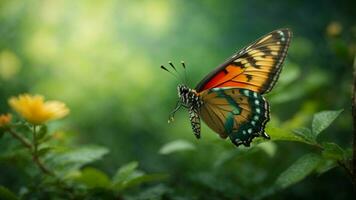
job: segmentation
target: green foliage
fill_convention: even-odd
[[[59,151],[54,152],[46,158],[46,160],[49,166],[61,175],[63,175],[71,171],[73,171],[77,170],[87,164],[102,158],[102,157],[110,151],[106,148],[104,147],[94,146],[81,146],[81,147]]]
[[[323,148],[322,155],[325,159],[329,159],[337,161],[340,161],[348,159],[346,154],[344,150],[338,145],[334,143],[328,142],[324,143],[322,145]]]
[[[4,186],[0,186],[0,199],[5,200],[17,200],[19,199],[15,194],[5,187]]]
[[[293,0],[289,1],[205,1],[174,0],[138,1],[109,0],[105,1],[38,1],[3,0],[0,4],[0,114],[11,112],[13,116],[11,127],[24,141],[15,138],[6,128],[0,128],[0,199],[117,199],[140,200],[154,199],[175,200],[196,199],[217,200],[242,199],[315,199],[316,191],[321,199],[354,199],[354,193],[348,177],[350,172],[352,119],[350,109],[351,68],[355,53],[354,7],[356,2],[328,3],[318,0],[314,2]],[[281,27],[289,27],[294,33],[280,76],[273,90],[265,96],[271,107],[271,121],[267,123],[266,132],[271,136],[270,140],[255,138],[251,147],[235,148],[228,139],[223,140],[202,123],[202,139],[194,140],[186,112],[177,112],[174,123],[167,125],[166,118],[177,99],[176,88],[177,81],[171,76],[159,70],[159,65],[171,60],[180,71],[179,60],[186,60],[187,85],[192,88],[206,75],[238,49],[251,42],[263,34]],[[72,113],[65,118],[37,126],[34,143],[33,126],[9,108],[7,99],[22,93],[41,94],[50,100],[64,101]],[[345,110],[326,111],[322,109],[344,108]],[[315,5],[323,5],[316,12]],[[303,13],[303,17],[295,17],[297,13]]]
[[[118,170],[114,176],[112,181],[112,185],[113,189],[117,191],[121,191],[125,189],[139,185],[143,183],[162,180],[163,179],[167,178],[167,175],[163,174],[146,174],[143,172],[136,169],[138,167],[138,163],[136,162],[131,162],[119,168]]]
[[[83,184],[88,188],[109,188],[111,184],[111,182],[108,176],[103,172],[95,168],[90,167],[86,167],[79,172],[79,175],[76,175],[74,179],[76,181]]]
[[[135,195],[125,197],[129,200],[161,200],[165,199],[165,195],[168,193],[171,193],[171,189],[161,184],[156,186],[155,186],[147,189],[142,192]],[[177,198],[183,200],[188,199],[190,198]]]
[[[297,141],[316,147],[322,151],[319,154],[311,153],[306,154],[292,164],[283,172],[277,177],[273,186],[266,189],[257,197],[259,199],[291,186],[301,181],[314,172],[317,172],[319,175],[333,168],[341,163],[345,163],[351,158],[340,146],[335,143],[329,142],[324,142],[320,144],[317,139],[321,132],[331,125],[334,120],[341,114],[342,110],[338,110],[336,111],[324,111],[314,114],[312,122],[312,129],[303,127],[293,130],[293,133],[277,128],[272,128],[268,129],[273,140]]]
[[[326,111],[320,112],[314,115],[312,123],[312,132],[315,137],[315,138],[325,129],[340,115],[343,110],[338,110],[336,111]]]
[[[113,178],[113,182],[114,184],[118,184],[123,183],[128,180],[133,176],[135,176],[135,174],[140,173],[135,171],[138,166],[138,163],[136,162],[131,162],[119,168],[115,174]]]
[[[306,154],[295,162],[287,169],[279,175],[279,176],[276,180],[275,184],[278,189],[283,189],[292,185],[302,180],[307,176],[313,172],[318,166],[321,160],[320,156],[315,154]]]
[[[187,141],[183,140],[176,140],[171,142],[170,142],[162,146],[160,150],[159,151],[160,154],[170,154],[175,152],[186,151],[194,150],[195,148],[195,146],[191,143]]]
[[[267,127],[266,130],[272,139],[272,140],[277,141],[279,140],[284,141],[299,141],[299,142],[303,141],[303,139],[293,134],[292,131],[283,129],[282,128],[274,127]]]
[[[37,138],[39,141],[43,140],[46,135],[48,131],[48,130],[46,125],[41,125],[37,133]]]
[[[317,138],[321,132],[331,125],[332,122],[340,115],[343,110],[338,110],[336,111],[323,111],[315,114],[313,118],[312,124],[312,128],[311,129],[303,127],[298,129],[294,130],[294,134],[303,139],[302,142],[314,144],[317,144]]]
[[[303,139],[302,141],[306,142],[307,143],[315,144],[316,142],[316,135],[314,135],[310,129],[305,127],[300,127],[302,128],[296,129],[293,131],[295,135]]]

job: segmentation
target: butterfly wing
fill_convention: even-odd
[[[282,65],[286,55],[292,34],[288,29],[279,29],[264,36],[236,53],[224,63],[218,67],[204,78],[195,88],[197,92],[200,92],[208,89],[220,87],[235,87],[248,89],[263,94],[269,92],[275,84],[281,71]]]
[[[214,89],[207,90],[201,93],[201,98],[204,103],[200,109],[200,116],[208,126],[223,138],[229,137],[233,143],[237,146],[241,144],[248,146],[254,137],[261,136],[266,138],[270,138],[264,131],[265,125],[269,120],[269,106],[263,96],[256,92],[248,89],[230,88],[212,88]]]

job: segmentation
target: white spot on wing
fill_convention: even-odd
[[[250,91],[248,90],[244,90],[243,93],[247,96],[249,96]]]

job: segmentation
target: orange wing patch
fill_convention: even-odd
[[[196,91],[201,92],[208,89],[222,87],[234,87],[248,89],[263,94],[269,92],[275,84],[277,80],[282,67],[282,64],[285,58],[292,33],[287,29],[281,29],[270,33],[233,55],[230,59],[204,78],[197,86]]]

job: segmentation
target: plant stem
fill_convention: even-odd
[[[37,165],[43,173],[53,176],[55,174],[47,168],[40,159],[38,155],[38,143],[37,138],[36,125],[33,125],[33,150],[32,154],[33,160]]]
[[[354,186],[356,186],[354,182],[353,169],[349,167],[352,167],[348,165],[348,160],[338,160],[337,163],[340,167],[344,169],[345,171],[349,176],[350,179],[351,177],[351,182],[352,182]],[[315,147],[321,151],[325,150],[323,149],[325,148],[321,145],[317,143],[308,143],[311,145]]]
[[[40,159],[38,155],[38,144],[36,132],[36,127],[34,124],[33,131],[33,144],[29,143],[31,142],[26,139],[19,134],[10,128],[7,129],[8,132],[16,139],[21,142],[21,144],[25,147],[29,149],[32,156],[32,158],[35,163],[39,168],[40,170],[46,174],[50,175],[54,175],[54,173],[47,168]]]
[[[25,138],[24,138],[18,134],[10,128],[9,127],[8,131],[14,138],[20,141],[23,145],[24,146],[29,149],[30,149],[31,152],[32,148],[32,144]]]
[[[34,149],[33,154],[36,155],[37,155],[38,149],[37,137],[36,130],[36,125],[33,125],[33,132],[32,130],[33,137],[33,141]]]
[[[355,56],[353,66],[353,80],[352,99],[352,109],[353,127],[353,148],[352,165],[352,181],[355,189],[356,191],[356,54]]]
[[[33,131],[32,129],[33,139],[33,144],[25,138],[23,137],[12,129],[8,128],[7,130],[12,136],[13,137],[19,141],[20,141],[23,146],[29,149],[31,155],[33,160],[39,169],[44,173],[51,176],[55,177],[56,179],[57,184],[59,184],[60,188],[66,192],[70,197],[70,199],[75,199],[75,195],[73,190],[74,189],[69,186],[66,185],[65,182],[55,175],[55,173],[47,168],[44,164],[40,158],[38,154],[38,143],[37,136],[36,125],[33,125]]]

